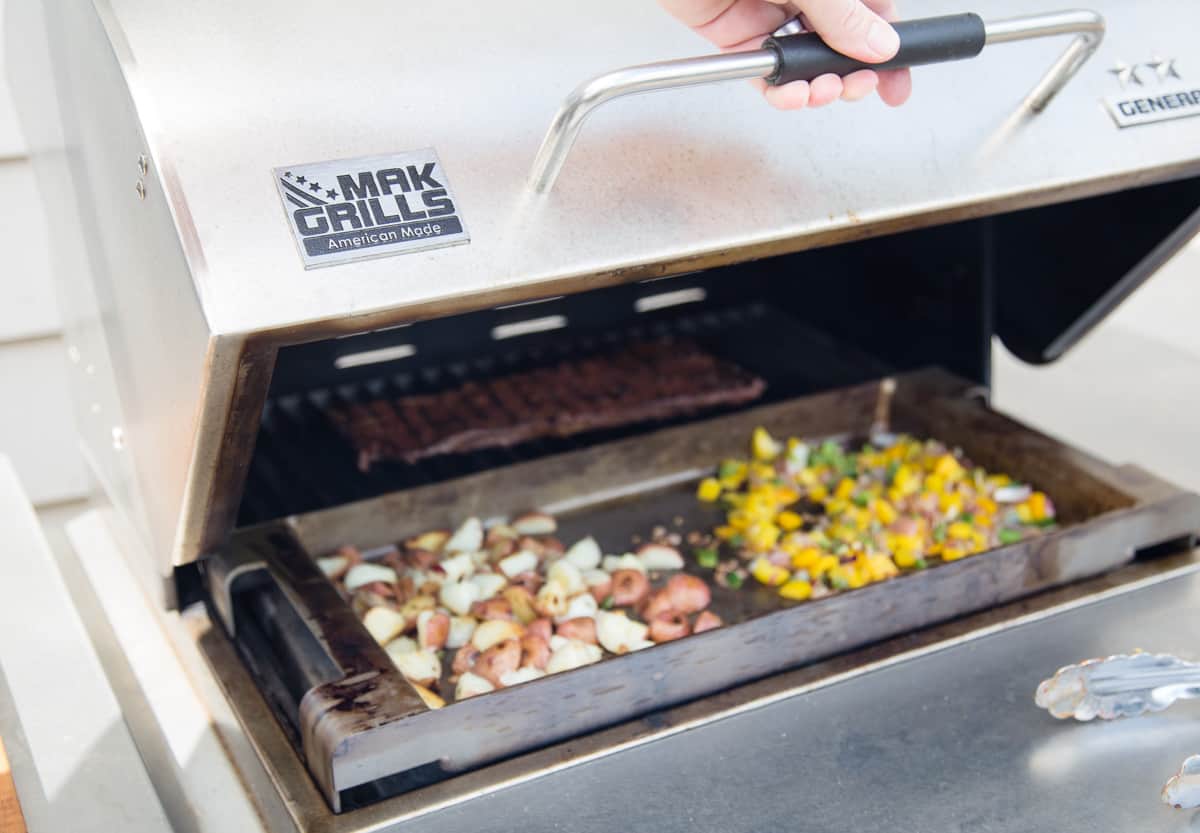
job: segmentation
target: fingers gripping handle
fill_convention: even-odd
[[[1097,50],[1105,31],[1104,17],[1093,11],[1074,9],[986,22],[973,13],[894,24],[900,35],[901,47],[896,57],[882,64],[867,64],[839,55],[811,34],[773,36],[765,41],[761,49],[627,67],[590,78],[572,90],[555,115],[534,160],[530,181],[533,192],[544,194],[550,190],[586,117],[602,104],[625,95],[751,78],[764,78],[774,85],[829,73],[846,74],[862,68],[888,69],[972,58],[986,45],[1074,34],[1075,38],[1020,105],[1030,113],[1039,113]]]
[[[776,56],[776,69],[765,79],[774,86],[800,80],[810,81],[823,74],[845,75],[861,69],[887,70],[973,58],[983,50],[986,40],[986,28],[983,20],[975,13],[960,14],[901,22],[893,25],[900,37],[900,47],[896,56],[887,62],[871,64],[848,57],[832,49],[815,33],[773,36],[763,42],[763,48],[773,51]]]

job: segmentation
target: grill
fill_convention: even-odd
[[[757,402],[772,402],[886,375],[887,365],[856,347],[841,344],[784,312],[757,301],[729,309],[708,305],[692,312],[630,324],[627,328],[575,336],[569,334],[528,346],[519,343],[490,355],[476,355],[449,363],[365,378],[333,387],[275,396],[266,404],[238,520],[240,526],[323,508],[591,446],[731,411],[728,407],[707,408],[694,416],[645,421],[630,426],[525,442],[509,448],[439,456],[414,463],[379,462],[364,472],[356,465],[356,454],[326,415],[331,404],[438,393],[468,381],[479,381],[555,364],[646,339],[683,337],[767,381],[767,391]],[[772,342],[786,332],[789,348],[799,355],[824,357],[818,364],[799,363],[772,350]],[[553,302],[535,307],[539,318],[560,313]],[[442,326],[471,327],[471,322],[453,321]],[[701,282],[685,280],[688,289],[702,288]],[[326,352],[322,359],[331,365],[337,361]],[[337,344],[342,355],[351,347]],[[405,345],[414,334],[404,332]],[[651,289],[643,297],[659,295]]]
[[[1031,364],[1060,358],[1200,229],[1200,119],[1161,120],[1130,107],[1109,62],[1188,53],[1200,10],[1184,0],[1155,0],[1153,7],[1101,0],[1094,11],[1064,12],[1037,0],[1016,20],[1009,1],[980,0],[977,16],[936,1],[937,18],[905,24],[905,64],[959,63],[917,70],[915,100],[895,111],[868,104],[786,117],[737,87],[697,86],[740,77],[789,78],[847,66],[809,35],[777,35],[752,52],[645,63],[698,50],[684,27],[647,14],[644,0],[613,0],[590,10],[526,0],[472,7],[368,1],[339,8],[261,0],[252,16],[234,1],[18,5],[7,31],[34,71],[14,73],[31,145],[54,148],[39,161],[44,198],[62,214],[59,287],[69,318],[81,441],[120,523],[129,570],[158,609],[179,610],[207,665],[196,670],[239,719],[228,748],[255,754],[244,779],[272,829],[293,833],[382,831],[526,780],[685,729],[702,739],[753,690],[777,699],[851,673],[946,628],[1008,627],[1047,590],[1087,599],[1129,575],[1157,575],[1153,555],[1191,545],[1200,525],[1200,498],[1133,467],[1109,464],[1002,416],[989,406],[991,352],[997,342]],[[710,530],[718,514],[695,499],[696,485],[761,426],[775,435],[858,442],[878,434],[880,415],[896,430],[942,439],[990,470],[1005,470],[1054,496],[1061,529],[829,597],[794,603],[766,587],[709,590],[725,626],[431,709],[315,561],[348,544],[382,565],[406,537],[476,516],[490,523],[535,508],[556,514],[564,540],[590,534],[615,555],[655,526]],[[766,382],[757,400],[497,448],[359,467],[356,450],[327,415],[331,406],[430,395],[653,341],[686,342]],[[298,81],[297,55],[353,31],[352,55]],[[180,96],[180,68],[206,67]],[[736,772],[712,790],[751,788]],[[223,32],[222,60],[213,61],[212,31]],[[716,581],[689,560],[683,574]],[[531,46],[530,31],[556,33]]]

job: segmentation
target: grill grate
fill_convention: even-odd
[[[311,511],[607,442],[615,439],[734,411],[738,407],[717,407],[687,416],[589,432],[569,437],[542,438],[508,448],[434,457],[414,463],[378,462],[365,474],[356,467],[356,453],[324,414],[331,401],[362,402],[377,398],[435,393],[461,384],[549,365],[617,347],[630,341],[668,336],[687,337],[717,357],[731,362],[767,381],[766,395],[746,407],[864,381],[890,372],[883,363],[797,321],[787,313],[759,302],[721,309],[709,308],[601,332],[575,334],[565,331],[530,345],[499,344],[494,352],[438,365],[415,366],[399,372],[272,398],[266,406],[239,513],[238,526]]]

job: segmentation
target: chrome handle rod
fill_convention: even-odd
[[[1105,34],[1105,20],[1099,13],[1089,10],[1068,10],[1039,15],[1018,17],[988,22],[985,25],[987,45],[1071,34],[1077,35],[1023,101],[1023,105],[1035,113],[1040,113],[1091,57],[1098,48]]]
[[[574,89],[561,104],[553,119],[534,160],[529,184],[535,193],[544,194],[551,190],[587,117],[603,103],[628,95],[721,82],[774,76],[779,69],[779,55],[775,50],[763,49],[654,63],[620,69],[591,78]],[[1105,25],[1102,15],[1090,10],[1069,10],[1038,15],[1011,18],[985,23],[985,45],[1070,34],[1078,35],[1024,100],[1023,105],[1036,113],[1041,111],[1095,52],[1103,37]]]
[[[576,87],[562,103],[553,119],[533,164],[532,186],[537,193],[546,193],[551,189],[586,118],[599,106],[612,99],[634,94],[735,80],[760,78],[774,73],[777,62],[775,52],[764,49],[731,53],[648,64],[621,69],[594,77]]]

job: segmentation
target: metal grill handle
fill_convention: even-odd
[[[844,74],[863,68],[890,69],[975,57],[987,45],[1069,34],[1077,35],[1021,104],[1032,113],[1040,113],[1099,47],[1105,31],[1104,17],[1092,10],[1067,10],[1058,12],[984,22],[973,13],[895,23],[902,43],[897,57],[883,64],[863,64],[833,51],[813,33],[775,35],[765,40],[762,48],[753,51],[730,53],[642,65],[602,74],[580,84],[562,103],[552,122],[535,159],[531,179],[532,189],[539,194],[550,191],[587,116],[606,101],[632,94],[743,79],[763,78],[772,84],[811,79],[829,72]]]

